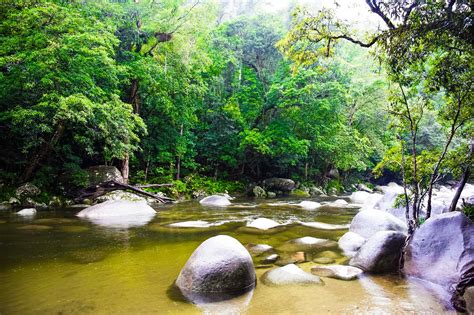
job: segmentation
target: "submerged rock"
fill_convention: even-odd
[[[335,262],[336,261],[332,258],[326,257],[318,257],[313,259],[313,262],[320,264],[330,264]]]
[[[276,262],[279,258],[279,255],[277,254],[272,254],[266,257],[262,260],[262,264],[272,264]]]
[[[356,215],[353,219],[351,223],[349,231],[356,233],[360,235],[365,238],[368,238],[380,231],[396,231],[407,234],[407,226],[405,223],[394,216],[386,212],[378,210],[363,210]]]
[[[313,210],[318,208],[321,207],[321,204],[317,202],[311,201],[302,201],[298,204],[297,205],[307,210]]]
[[[260,255],[265,252],[267,252],[273,249],[273,247],[269,245],[265,244],[248,244],[246,247],[249,252],[254,255]]]
[[[366,239],[358,234],[353,232],[347,232],[339,239],[338,243],[339,247],[343,250],[344,254],[349,257],[353,257],[366,241]]]
[[[294,284],[299,285],[320,285],[325,284],[319,277],[306,272],[301,269],[293,264],[288,264],[288,265],[270,270],[265,273],[261,278],[262,282],[267,285],[273,286],[290,285]]]
[[[32,216],[36,214],[37,212],[37,210],[33,208],[25,208],[27,209],[23,209],[17,212],[16,214],[22,216]]]
[[[275,263],[276,265],[280,266],[284,266],[290,264],[302,263],[307,261],[305,253],[306,252],[300,251],[292,253],[282,253],[282,254]]]
[[[307,237],[298,238],[287,242],[278,248],[278,250],[291,252],[300,251],[313,251],[322,250],[338,246],[336,242],[328,239],[323,239],[312,237],[307,236]]]
[[[192,254],[181,271],[176,281],[176,285],[187,299],[194,303],[199,303],[208,302],[214,300],[223,300],[240,295],[254,288],[256,281],[255,271],[251,257],[247,250],[235,239],[229,236],[221,235],[210,238],[203,242]]]
[[[317,229],[326,230],[341,230],[348,229],[350,225],[348,224],[339,225],[335,224],[331,224],[320,222],[300,222],[301,225]]]
[[[211,223],[207,221],[199,220],[195,221],[190,221],[178,222],[167,225],[171,227],[190,228],[207,228],[224,224],[224,222],[215,223]]]
[[[356,279],[359,275],[363,273],[363,270],[355,267],[349,266],[335,265],[330,266],[315,266],[311,268],[312,274],[323,277],[327,277],[334,278],[342,280],[351,280]]]
[[[456,285],[460,281],[461,275],[474,271],[474,224],[463,213],[455,211],[443,214],[429,219],[415,231],[409,244],[406,249],[405,262],[403,270],[404,274],[429,281],[440,285],[446,288]]]
[[[282,225],[273,220],[265,218],[259,218],[255,220],[254,220],[246,225],[247,227],[252,228],[263,230],[266,230],[281,226]]]
[[[379,273],[395,271],[398,269],[399,265],[402,248],[406,239],[406,235],[400,232],[394,231],[381,231],[376,233],[371,237],[367,241],[350,261],[350,265],[357,267],[365,271],[375,273]]]
[[[338,199],[334,201],[330,204],[333,206],[347,206],[348,204],[348,202],[346,200],[342,199]]]
[[[200,201],[200,204],[204,205],[211,206],[223,207],[231,205],[231,202],[230,202],[228,197],[227,196],[217,195],[212,195],[207,197],[206,197]]]

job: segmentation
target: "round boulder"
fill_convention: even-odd
[[[36,214],[37,212],[37,210],[33,208],[25,208],[27,209],[23,209],[17,212],[16,214],[22,216],[32,216]]]
[[[392,215],[384,211],[376,210],[363,210],[356,215],[353,219],[351,223],[349,231],[356,233],[360,235],[365,238],[369,238],[376,233],[380,231],[397,231],[406,234],[407,232],[407,227],[405,223],[399,219]]]
[[[156,212],[154,209],[147,205],[145,201],[135,201],[115,200],[111,200],[87,208],[81,211],[77,215],[78,217],[89,218],[117,217],[120,216],[133,216],[147,214],[155,214]]]
[[[176,285],[187,299],[194,303],[201,303],[219,300],[225,300],[242,294],[254,288],[256,281],[255,271],[251,257],[249,253],[241,243],[232,237],[224,235],[218,235],[203,242],[192,254],[181,271],[176,281]]]
[[[380,231],[373,235],[360,249],[355,256],[351,259],[349,264],[352,266],[357,267],[365,271],[375,273],[379,273],[395,271],[398,270],[401,253],[406,237],[404,233],[393,231]]]

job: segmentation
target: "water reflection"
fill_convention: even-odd
[[[105,227],[116,229],[126,229],[134,227],[139,227],[144,226],[150,222],[154,218],[155,214],[145,214],[130,216],[115,216],[105,217],[91,218],[83,219],[89,221],[95,224],[100,226]]]

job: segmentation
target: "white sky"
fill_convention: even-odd
[[[295,4],[301,5],[309,8],[315,12],[323,7],[334,9],[338,17],[351,23],[355,28],[371,30],[379,27],[383,27],[383,23],[378,16],[369,12],[369,10],[364,0],[253,0],[264,11],[271,13],[275,13],[288,11],[288,8]],[[230,6],[238,6],[247,3],[252,0],[231,0],[229,2]]]

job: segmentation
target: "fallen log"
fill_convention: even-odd
[[[140,185],[136,185],[133,187],[140,188],[145,188],[162,187],[170,187],[175,185],[171,183],[167,183],[169,184],[148,184]]]
[[[103,182],[99,184],[88,187],[80,191],[79,196],[73,200],[76,202],[81,202],[85,199],[95,199],[109,192],[119,190],[129,190],[141,195],[152,198],[156,200],[161,203],[171,203],[175,201],[175,200],[171,198],[158,196],[149,192],[147,192],[137,187],[130,185],[121,183],[117,181],[113,180],[111,181]]]

